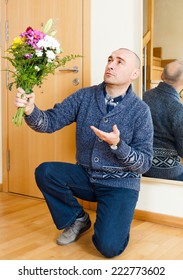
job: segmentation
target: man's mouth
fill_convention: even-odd
[[[104,74],[107,76],[112,76],[114,75],[110,72],[108,71]]]

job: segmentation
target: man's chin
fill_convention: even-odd
[[[109,79],[104,79],[105,84],[108,85],[114,85],[116,84]]]

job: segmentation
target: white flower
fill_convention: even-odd
[[[43,56],[43,51],[41,50],[36,50],[35,53],[37,57],[39,57]]]
[[[51,36],[47,35],[43,38],[45,39],[41,39],[37,44],[37,47],[40,49],[48,50],[49,49],[55,50],[56,53],[60,53],[60,43],[54,38]]]
[[[37,66],[35,66],[35,70],[40,71],[40,68]]]
[[[54,52],[50,50],[47,50],[46,53],[47,59],[48,57],[48,62],[52,62],[55,58],[56,56]]]

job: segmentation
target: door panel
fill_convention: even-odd
[[[62,130],[50,135],[39,133],[33,131],[23,123],[22,127],[18,128],[11,122],[11,118],[15,113],[16,109],[14,105],[14,100],[16,89],[8,93],[8,143],[10,154],[9,190],[11,192],[37,197],[43,197],[35,184],[34,173],[35,168],[41,163],[45,161],[58,161],[75,162],[75,124],[66,127]],[[64,51],[64,55],[71,54],[82,54],[82,0],[56,0],[52,1],[46,0],[9,0],[7,6],[7,15],[9,23],[9,44],[11,44],[12,40],[29,26],[35,29],[41,30],[44,23],[50,18],[52,18],[57,21],[56,27],[57,31],[56,38],[60,43]],[[54,75],[49,75],[45,81],[41,89],[35,87],[36,99],[36,105],[43,110],[53,107],[54,104],[59,102],[72,93],[82,87],[82,59],[79,58],[68,63],[66,67],[72,67],[76,66],[80,69],[78,73],[70,72],[63,72],[57,69]],[[76,87],[73,83],[74,78],[78,78],[80,82]]]

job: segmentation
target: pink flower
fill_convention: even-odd
[[[34,56],[32,54],[28,53],[23,56],[27,59],[30,59]]]
[[[42,32],[37,30],[33,30],[32,27],[27,27],[26,31],[20,34],[21,39],[22,38],[25,38],[25,41],[27,45],[31,45],[34,49],[38,49],[37,43],[47,35]]]

